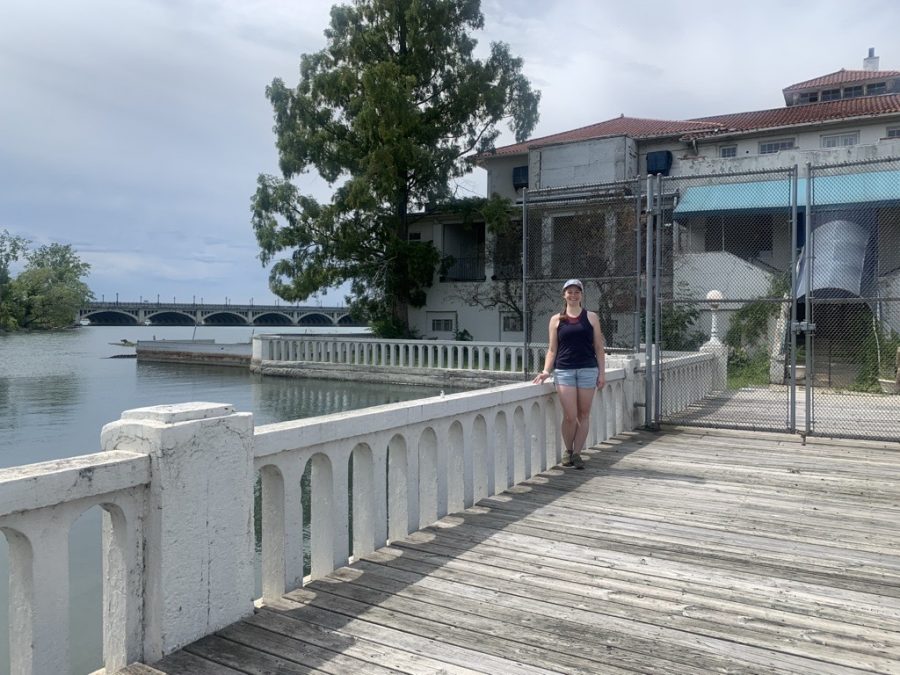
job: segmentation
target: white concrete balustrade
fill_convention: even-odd
[[[542,368],[547,346],[539,344],[530,345],[526,351],[524,345],[506,342],[482,342],[426,340],[391,340],[368,337],[354,338],[329,336],[279,335],[267,334],[253,337],[252,365],[258,365],[264,362],[309,362],[347,365],[492,371],[516,373],[538,371]]]
[[[130,410],[101,430],[101,453],[0,471],[0,526],[10,544],[10,671],[19,674],[68,673],[68,542],[70,525],[93,505],[103,508],[103,600],[104,662],[107,673],[135,661],[151,662],[252,612],[254,600],[254,485],[261,480],[262,599],[272,598],[347,563],[351,556],[368,552],[551,467],[560,460],[560,414],[553,386],[520,383],[253,428],[252,415],[218,403],[195,403]],[[622,367],[608,369],[606,386],[595,398],[589,444],[632,428],[644,414],[634,405],[643,399],[644,382],[629,359]],[[304,542],[301,476],[311,466],[311,539]],[[684,378],[700,377],[691,394],[701,398],[710,379],[697,368],[702,358],[685,362]],[[337,349],[334,342],[322,341],[323,349]],[[304,567],[304,550],[309,551],[310,567]]]

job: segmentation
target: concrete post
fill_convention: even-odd
[[[235,413],[230,405],[210,403],[190,403],[125,410],[120,420],[105,426],[100,434],[103,451],[128,450],[150,456],[151,476],[144,527],[145,545],[144,620],[144,661],[152,662],[193,641],[245,617],[253,612],[254,581],[253,552],[253,421],[250,413]]]
[[[711,310],[711,331],[710,340],[700,347],[699,352],[713,354],[715,358],[712,379],[712,391],[722,391],[726,388],[728,352],[727,346],[719,340],[717,326],[717,315],[720,302],[725,298],[719,290],[712,290],[705,296]]]

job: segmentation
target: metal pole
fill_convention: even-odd
[[[810,329],[812,325],[812,305],[811,301],[812,287],[813,244],[812,240],[813,198],[812,186],[813,180],[811,163],[807,163],[806,217],[805,222],[805,242],[806,256],[805,275],[804,320],[807,326],[804,334],[806,355],[805,382],[805,430],[804,437],[810,434],[812,410],[811,406],[812,392],[811,381],[813,376],[814,360],[812,356],[813,343]]]
[[[797,219],[798,210],[797,206],[798,192],[798,166],[795,164],[792,170],[791,179],[791,273],[791,291],[789,295],[791,304],[790,319],[790,365],[789,376],[790,380],[789,395],[789,432],[796,433],[796,333],[795,328],[797,320],[796,301],[795,295],[798,287],[797,262],[797,236],[798,232]]]
[[[522,217],[522,308],[523,352],[523,373],[527,379],[529,371],[529,347],[530,337],[528,329],[527,277],[527,263],[528,259],[527,254],[527,221],[527,201],[528,189],[526,186],[523,190]]]
[[[653,425],[654,429],[659,429],[659,420],[662,415],[662,338],[661,332],[662,322],[662,303],[661,299],[662,289],[661,279],[662,257],[662,176],[657,173],[656,180],[656,262],[653,274],[654,297],[653,297],[655,342],[656,364],[654,371],[655,377],[653,381],[656,387],[653,399]]]
[[[652,195],[652,177],[648,174],[646,192],[646,230],[645,253],[645,306],[644,310],[645,326],[645,426],[651,428],[653,421],[653,362],[652,358],[653,318],[652,270],[653,264],[653,223],[654,217]]]
[[[640,336],[640,262],[641,240],[640,213],[641,209],[640,186],[640,179],[636,179],[635,192],[636,196],[635,203],[635,238],[634,255],[635,259],[634,264],[634,306],[633,327],[634,353],[639,352]]]

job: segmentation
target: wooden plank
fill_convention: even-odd
[[[342,649],[327,649],[313,643],[296,639],[249,622],[244,621],[228,627],[216,634],[221,637],[254,650],[277,655],[282,658],[317,671],[339,675],[350,672],[362,675],[387,675],[395,671],[390,668],[379,665],[377,661],[378,650],[367,649],[363,646],[352,644],[352,638]]]
[[[673,668],[690,666],[707,672],[732,669],[735,665],[735,652],[722,642],[717,645],[718,650],[698,648],[689,640],[679,640],[680,636],[667,635],[665,654],[659,654],[660,635],[649,638],[636,633],[633,622],[573,608],[559,606],[541,601],[537,597],[521,598],[432,577],[414,574],[395,567],[373,565],[365,567],[367,573],[350,583],[362,584],[403,597],[411,597],[443,607],[452,607],[487,617],[494,621],[512,623],[517,633],[527,627],[531,634],[541,630],[546,636],[538,635],[534,645],[550,639],[554,644],[587,654],[593,653],[602,663],[633,668],[641,672],[667,672]],[[755,666],[770,669],[776,666],[783,667],[786,663],[773,658],[764,650],[755,650],[753,662]],[[729,658],[722,657],[723,652],[730,652]]]
[[[652,537],[635,524],[629,527],[605,526],[600,522],[590,529],[571,526],[558,519],[503,513],[499,510],[466,522],[526,534],[536,534],[557,541],[563,541],[601,548],[620,546],[619,550],[629,550],[642,555],[691,559],[702,558],[704,564],[740,564],[750,550],[754,552],[753,567],[768,567],[769,573],[778,568],[778,575],[791,573],[829,575],[839,574],[845,579],[875,585],[889,594],[895,595],[900,577],[895,562],[884,557],[859,563],[851,552],[832,551],[832,557],[819,557],[830,551],[825,547],[792,547],[786,552],[772,542],[757,546],[751,541],[745,541],[743,547],[734,542],[698,537],[702,533],[682,531],[675,535],[655,531]],[[884,569],[879,566],[882,561],[893,569]],[[860,552],[860,558],[872,557]]]
[[[350,656],[382,665],[390,669],[406,672],[428,673],[454,675],[470,675],[481,672],[459,666],[374,641],[361,638],[338,628],[327,627],[300,619],[297,615],[288,616],[272,611],[259,611],[245,622],[285,636]]]
[[[304,673],[314,673],[315,669],[223,638],[216,635],[209,635],[185,647],[183,651],[224,667],[233,668],[237,671],[251,675],[270,675],[274,673]],[[181,672],[193,672],[189,670]]]
[[[597,662],[579,655],[552,649],[549,643],[539,646],[520,636],[520,631],[511,631],[505,626],[488,618],[467,614],[448,607],[437,608],[426,603],[411,601],[387,593],[348,583],[343,583],[332,577],[312,582],[311,589],[369,605],[367,619],[388,609],[392,623],[387,624],[413,632],[419,632],[426,626],[436,631],[436,639],[500,656],[523,665],[528,664],[546,670],[557,670],[574,673],[595,673],[598,666]],[[611,672],[628,672],[608,664],[605,667]]]
[[[115,675],[166,675],[166,673],[141,663],[136,662],[116,671]]]
[[[900,558],[893,554],[900,548],[900,538],[885,527],[862,532],[858,530],[846,533],[839,538],[840,528],[823,527],[827,521],[816,518],[811,523],[799,517],[787,522],[788,513],[779,514],[757,509],[758,517],[750,517],[733,509],[723,514],[713,513],[706,507],[698,511],[694,506],[682,507],[680,501],[670,503],[659,500],[656,512],[646,506],[647,500],[621,500],[619,508],[605,508],[605,502],[584,497],[575,504],[565,501],[549,502],[542,498],[539,487],[512,502],[497,502],[493,510],[529,515],[527,522],[548,522],[564,518],[571,527],[586,529],[600,523],[611,528],[626,530],[637,527],[678,537],[697,537],[710,544],[744,546],[748,536],[756,539],[755,547],[764,550],[805,550],[818,557],[830,551],[841,557],[851,550],[855,561],[864,560],[900,570]],[[672,518],[682,508],[683,518]]]
[[[395,613],[353,600],[303,588],[292,591],[280,599],[269,604],[265,609],[276,610],[289,617],[297,616],[310,622],[422,655],[430,655],[434,658],[468,669],[492,673],[520,672],[529,675],[537,675],[547,671],[507,659],[502,655],[494,654],[456,639],[453,631],[445,632],[442,626],[431,625],[426,623],[415,627]]]
[[[657,561],[651,566],[644,564],[638,559],[619,559],[615,561],[599,561],[594,552],[568,546],[544,549],[538,555],[513,544],[508,546],[484,544],[472,547],[463,541],[457,549],[447,537],[437,542],[418,544],[400,542],[402,549],[382,549],[364,559],[384,563],[399,555],[403,555],[403,548],[433,552],[458,559],[497,565],[523,572],[534,571],[554,575],[571,570],[590,575],[599,583],[609,580],[611,589],[618,582],[639,583],[645,589],[661,589],[682,594],[687,587],[693,594],[720,599],[740,598],[762,607],[809,614],[847,623],[880,628],[891,626],[900,628],[900,602],[887,603],[883,597],[846,591],[832,587],[814,586],[792,582],[776,583],[751,575],[727,573],[698,577],[694,569],[685,565],[670,565]]]
[[[877,641],[885,632],[873,629],[842,630],[824,622],[806,621],[798,616],[793,625],[785,623],[785,617],[766,612],[753,616],[741,611],[727,612],[717,607],[705,607],[693,604],[688,600],[675,601],[650,598],[642,595],[638,586],[631,594],[609,592],[592,586],[589,581],[575,582],[563,579],[549,579],[497,568],[485,569],[450,559],[437,567],[433,562],[423,563],[411,557],[396,558],[392,564],[405,570],[424,572],[439,578],[526,598],[537,595],[547,602],[603,613],[645,624],[670,627],[751,646],[773,649],[804,658],[820,659],[844,668],[883,669],[886,664],[897,663],[893,654],[900,652],[900,640],[885,650]],[[336,585],[334,593],[351,593],[345,588]]]
[[[211,661],[183,649],[166,656],[153,664],[154,668],[161,671],[167,675],[241,675],[242,671],[229,668],[219,661]]]

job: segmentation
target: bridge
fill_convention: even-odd
[[[164,326],[185,325],[250,326],[357,326],[364,325],[351,318],[347,307],[322,307],[289,305],[217,304],[135,301],[117,301],[113,302],[92,302],[78,311],[76,322],[88,322],[92,325],[117,326],[142,325]]]

